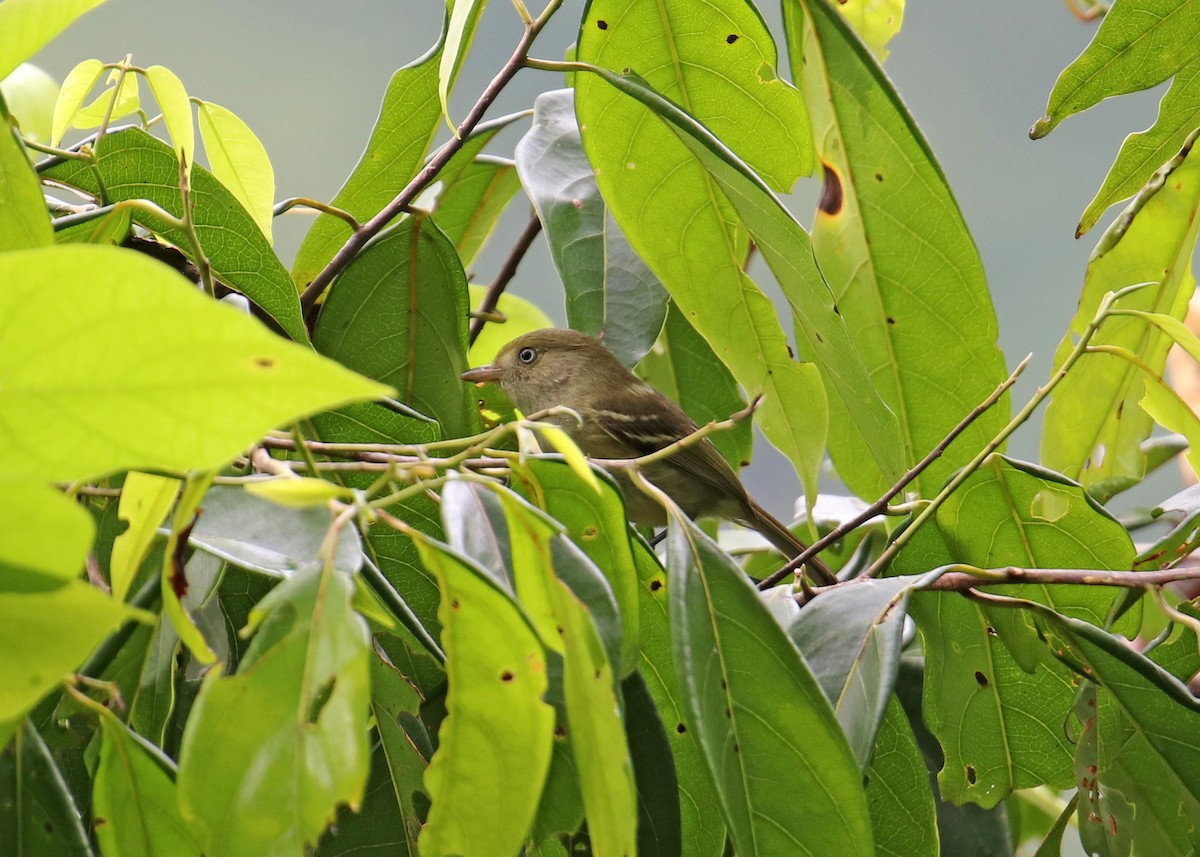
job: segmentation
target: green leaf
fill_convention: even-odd
[[[123,482],[118,510],[119,518],[128,523],[128,528],[116,538],[113,545],[109,573],[109,579],[114,599],[123,601],[149,550],[158,528],[162,524],[180,491],[180,482],[176,479],[133,471],[127,474]]]
[[[145,75],[161,111],[171,142],[187,176],[190,177],[195,158],[195,131],[190,101],[183,83],[171,70],[163,66],[153,65],[146,69]]]
[[[11,116],[18,121],[23,138],[48,145],[51,139],[53,111],[59,90],[58,82],[40,67],[29,63],[22,63],[7,76],[0,80],[0,93]]]
[[[531,824],[550,759],[555,712],[541,699],[547,688],[546,657],[538,637],[518,606],[483,572],[431,540],[415,536],[422,559],[437,576],[443,594],[439,612],[449,685],[446,701],[447,714],[439,733],[439,745],[424,779],[433,804],[419,840],[423,857],[458,854],[517,853]]]
[[[196,820],[206,832],[206,855],[300,854],[333,819],[337,804],[358,805],[367,779],[369,755],[367,735],[369,641],[364,621],[351,610],[352,581],[347,575],[329,569],[299,573],[281,583],[259,602],[250,617],[257,632],[235,676],[221,678],[215,670],[207,676],[185,726],[179,766],[179,800],[186,817]]]
[[[104,72],[103,63],[97,59],[88,59],[77,64],[67,75],[59,91],[53,111],[50,145],[58,146],[67,130],[71,127],[88,94],[100,79]]]
[[[329,501],[336,499],[350,499],[352,494],[331,481],[315,477],[278,477],[246,484],[244,489],[248,494],[268,500],[278,505],[293,508],[327,507]]]
[[[0,570],[0,647],[5,654],[5,681],[0,687],[0,723],[15,720],[29,710],[70,672],[79,666],[101,640],[129,618],[143,618],[95,588],[76,579],[69,580],[4,563]]]
[[[411,216],[370,244],[331,287],[312,336],[316,350],[359,372],[398,389],[400,401],[437,419],[448,437],[466,436],[477,430],[478,418],[469,386],[458,377],[467,369],[466,354],[468,299],[466,277],[452,245],[427,216]]]
[[[630,542],[628,523],[621,494],[610,476],[604,473],[597,474],[595,489],[583,481],[563,462],[543,459],[529,461],[514,473],[519,490],[536,505],[543,509],[566,528],[568,536],[601,570],[610,585],[618,606],[622,627],[620,669],[624,676],[636,666],[639,643],[638,575]]]
[[[1154,375],[1143,379],[1144,392],[1139,404],[1158,424],[1169,430],[1183,435],[1188,439],[1189,447],[1186,453],[1186,459],[1193,472],[1200,472],[1200,419],[1185,400],[1160,377]]]
[[[1047,784],[1066,789],[1071,783],[1070,759],[1071,747],[1062,725],[1075,691],[1069,674],[1055,664],[1039,663],[1033,674],[1025,671],[998,635],[987,614],[958,593],[919,593],[913,596],[908,609],[917,624],[925,656],[924,717],[945,756],[937,779],[941,800],[954,803],[970,801],[990,810],[1013,789]],[[893,574],[922,573],[955,561],[939,529],[925,526],[893,562]],[[970,822],[953,812],[947,822],[967,824],[963,835],[974,839]]]
[[[7,117],[0,113],[0,182],[0,252],[45,246],[53,243],[53,235],[40,182],[30,163],[25,150],[9,120],[4,122]]]
[[[651,107],[670,126],[737,210],[779,282],[797,320],[796,331],[806,356],[812,356],[824,379],[840,395],[882,472],[899,476],[901,456],[895,440],[898,433],[896,418],[880,397],[855,350],[850,334],[814,261],[807,234],[757,176],[695,120],[650,89],[638,78],[594,68],[590,69],[614,87]],[[790,449],[797,455],[811,455],[818,437],[824,439],[824,396],[810,387],[806,395],[770,396],[770,383],[780,384],[781,373],[767,369],[767,384],[761,380],[766,358],[745,347],[746,341],[757,341],[752,330],[740,331],[734,341],[720,348],[674,289],[669,279],[663,278],[678,305],[746,388],[768,392],[761,409],[764,431],[771,440],[774,420],[808,441]],[[727,334],[735,333],[737,306],[729,306],[730,290],[724,287],[719,294],[705,293],[706,305],[721,306],[720,330]],[[777,322],[760,291],[750,302],[763,311],[753,317],[774,328]],[[657,227],[677,229],[680,217],[672,195],[672,211]],[[640,247],[628,231],[631,240],[653,269],[652,247]],[[744,360],[754,355],[753,366],[732,363],[727,348]],[[794,367],[788,355],[786,365],[803,370],[804,376],[811,378],[812,363]],[[704,283],[715,288],[715,280],[706,269]],[[815,494],[812,478],[805,480],[806,492]],[[749,283],[736,267],[739,283]],[[655,187],[655,200],[667,203]],[[811,462],[797,468],[804,475]],[[682,194],[682,188],[672,188],[670,194]],[[747,372],[756,380],[751,382],[742,376]],[[689,236],[696,230],[689,223]]]
[[[585,809],[592,848],[597,857],[632,857],[637,851],[636,823],[637,811],[635,787],[612,664],[587,604],[594,599],[580,588],[581,577],[591,571],[584,566],[570,569],[572,554],[552,551],[551,542],[558,529],[506,491],[499,494],[507,517],[517,595],[523,604],[544,604],[552,620],[542,642],[562,653],[563,690],[566,704],[567,729]]]
[[[904,470],[916,464],[968,413],[994,390],[1007,373],[997,342],[997,323],[979,254],[941,168],[919,128],[890,81],[835,8],[849,17],[847,5],[805,1],[783,3],[793,76],[803,84],[825,183],[812,228],[813,252],[872,383],[897,418],[889,441],[900,450]],[[881,470],[858,418],[835,397],[830,397],[830,451],[840,475],[859,496],[876,497],[894,482],[894,476]],[[1006,399],[977,419],[909,488],[929,497],[1003,427],[1009,418]]]
[[[1059,615],[1044,607],[1029,605],[1046,631],[1049,648],[1065,663],[1098,684],[1093,705],[1084,715],[1080,752],[1087,754],[1082,763],[1096,766],[1087,770],[1089,779],[1081,793],[1079,824],[1084,845],[1095,854],[1100,841],[1132,842],[1135,853],[1186,853],[1195,846],[1195,832],[1200,821],[1200,705],[1187,687],[1123,641],[1089,624]]]
[[[645,680],[639,673],[632,673],[621,683],[624,703],[626,737],[634,767],[638,798],[637,843],[636,854],[640,857],[683,857],[680,820],[680,797],[669,739]]]
[[[903,628],[908,598],[906,588],[912,585],[912,579],[867,580],[851,588],[835,589],[812,601],[799,611],[786,630],[800,651],[834,710],[860,767],[865,770],[874,753],[877,731],[883,722],[898,670]]]
[[[107,87],[90,103],[81,107],[75,112],[71,123],[74,128],[83,130],[97,128],[104,124],[106,115],[110,123],[137,112],[141,108],[139,76],[132,72],[126,72],[123,76],[117,68],[110,68],[107,77]],[[120,82],[119,88],[115,83],[119,78]]]
[[[0,852],[9,857],[95,857],[87,833],[82,823],[80,811],[72,797],[71,791],[43,738],[27,719],[14,725],[15,737],[0,753]]]
[[[650,119],[645,109],[586,74],[577,79],[576,108],[585,150],[596,171],[600,189],[631,245],[670,291],[675,302],[746,389],[767,394],[760,413],[764,432],[792,461],[809,492],[814,494],[825,434],[824,395],[814,367],[793,362],[771,303],[743,272],[748,236],[733,223],[731,207],[706,171],[713,167],[682,146],[671,129]],[[605,67],[643,69],[653,87],[687,107],[778,187],[786,187],[809,168],[812,147],[800,94],[775,76],[775,47],[757,12],[745,3],[724,1],[704,5],[674,1],[665,15],[657,3],[592,2],[580,33],[578,57]],[[681,112],[629,76],[607,74],[606,81],[650,103],[654,113]],[[734,121],[747,113],[760,118],[754,123]],[[804,402],[804,418],[789,405]],[[690,139],[690,128],[680,136],[685,145]]]
[[[0,562],[44,572],[66,579],[74,578],[83,567],[88,551],[94,540],[96,528],[91,517],[81,505],[34,477],[27,480],[0,480],[0,531],[6,535],[0,542]]]
[[[434,220],[454,245],[464,267],[469,268],[499,223],[500,217],[521,186],[515,166],[511,161],[480,155],[452,176],[438,174],[443,183],[434,208]]]
[[[0,80],[5,77],[20,64],[33,56],[82,14],[101,4],[105,0],[6,0],[0,6]]]
[[[631,247],[609,212],[584,151],[574,111],[574,89],[565,89],[542,93],[535,100],[533,126],[517,144],[515,152],[517,170],[544,226],[552,257],[566,293],[568,326],[597,337],[627,366],[633,366],[649,351],[663,325],[669,300],[666,290]]]
[[[217,485],[209,489],[203,500],[203,513],[190,531],[189,541],[191,545],[243,568],[274,577],[289,577],[295,574],[319,570],[325,562],[319,553],[332,522],[331,514],[324,507],[292,508],[260,498],[238,487]],[[362,566],[362,550],[357,530],[349,525],[341,528],[335,541],[332,562],[335,569],[347,575],[355,574]]]
[[[438,68],[442,45],[438,46],[413,63],[394,72],[386,90],[380,114],[362,156],[344,185],[331,201],[331,205],[350,213],[361,223],[377,214],[416,173],[438,127],[441,104],[437,98]],[[292,267],[292,278],[298,286],[306,286],[323,269],[350,235],[349,224],[333,215],[320,213],[305,236]]]
[[[1110,14],[1106,14],[1091,43],[1085,51],[1062,72],[1050,94],[1045,116],[1036,122],[1029,135],[1035,139],[1045,136],[1067,117],[1093,106],[1106,98],[1155,86],[1186,66],[1196,62],[1192,47],[1200,33],[1200,11],[1190,2],[1181,3],[1176,0],[1125,0],[1114,5]]]
[[[936,857],[940,854],[935,802],[928,773],[912,729],[898,700],[894,697],[888,702],[875,741],[874,753],[866,773],[866,793],[877,857]],[[814,606],[822,599],[817,599],[808,606]]]
[[[305,342],[307,335],[295,287],[251,216],[222,184],[204,168],[196,167],[191,176],[194,227],[216,278],[258,304],[294,341]],[[178,161],[171,147],[135,127],[106,135],[97,150],[108,202],[147,199],[177,218],[181,213]],[[100,191],[91,168],[73,160],[47,170],[44,175],[99,197]],[[193,251],[185,232],[147,212],[137,211],[134,218],[191,257]]]
[[[216,663],[218,658],[192,614],[203,603],[195,598],[198,589],[191,573],[199,555],[194,556],[185,566],[183,556],[187,534],[201,514],[199,506],[216,473],[211,470],[190,473],[182,488],[180,497],[172,516],[161,565],[160,588],[163,615],[168,618],[175,632],[197,661],[209,668]],[[184,599],[190,595],[190,603],[184,603]]]
[[[6,379],[0,402],[5,434],[21,443],[0,445],[0,473],[33,476],[49,481],[67,481],[130,468],[187,469],[220,466],[279,423],[351,400],[378,396],[387,390],[297,345],[280,339],[243,314],[208,299],[168,267],[132,251],[89,245],[69,245],[0,255],[0,316],[9,321],[0,332],[0,370]],[[53,349],[46,346],[50,330],[56,330]]]
[[[1055,369],[1060,367],[1089,323],[1107,293],[1141,282],[1154,283],[1122,297],[1114,306],[1183,318],[1194,286],[1189,268],[1200,220],[1196,215],[1200,200],[1200,157],[1189,157],[1187,151],[1161,169],[1101,238],[1089,263],[1078,310],[1055,356]],[[1143,393],[1143,379],[1138,369],[1115,355],[1094,352],[1083,357],[1054,389],[1044,418],[1041,449],[1042,462],[1089,487],[1127,486],[1142,479],[1146,462],[1140,444],[1151,432],[1153,421],[1138,405]],[[1161,375],[1171,338],[1138,318],[1108,317],[1089,344],[1120,347],[1133,353],[1154,372]]]
[[[122,857],[153,857],[164,854],[200,856],[202,843],[181,817],[177,801],[174,765],[155,748],[149,746],[105,708],[98,706],[102,737],[98,764],[94,775],[93,806],[98,840],[104,854],[118,854]]]
[[[248,126],[230,110],[210,102],[197,100],[199,127],[209,165],[213,175],[231,192],[252,216],[269,243],[273,243],[272,232],[275,178],[267,152],[258,138]]]
[[[720,804],[709,778],[701,751],[694,734],[684,723],[685,711],[673,658],[672,634],[669,613],[669,583],[667,575],[650,549],[641,539],[634,539],[633,547],[640,580],[639,596],[640,612],[639,624],[641,645],[639,671],[654,701],[664,725],[673,757],[679,798],[682,853],[688,857],[718,857],[725,851],[726,829]],[[635,773],[639,770],[635,755]]]
[[[83,243],[117,245],[123,245],[132,232],[132,209],[114,206],[105,214],[59,228],[54,232],[54,238],[57,243]]]
[[[687,725],[696,736],[722,805],[738,855],[814,854],[873,855],[872,837],[859,768],[824,695],[805,663],[734,562],[675,508],[668,525],[668,562],[676,669],[680,678]]]
[[[870,49],[880,64],[884,62],[889,54],[886,45],[901,29],[904,8],[905,4],[904,0],[842,0],[836,8]]]
[[[454,0],[449,6],[449,15],[438,70],[438,93],[442,114],[452,131],[456,127],[449,114],[449,98],[460,69],[473,41],[479,19],[487,5],[487,0]]]

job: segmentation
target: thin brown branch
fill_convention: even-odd
[[[493,281],[488,287],[480,305],[471,321],[470,328],[469,345],[473,345],[487,322],[495,319],[494,313],[501,296],[515,275],[520,263],[542,228],[542,224],[535,211]]]
[[[1086,569],[1033,569],[1008,567],[995,569],[982,569],[978,573],[966,572],[948,572],[921,589],[925,591],[965,591],[981,587],[1017,584],[1077,584],[1143,589],[1186,580],[1200,580],[1200,569],[1194,568],[1139,572]]]
[[[1033,354],[1029,354],[991,394],[955,425],[942,441],[879,498],[856,517],[840,525],[825,536],[819,539],[776,572],[759,582],[758,589],[763,590],[776,585],[814,556],[872,518],[885,512],[891,500],[944,453],[953,441],[985,412],[995,405],[1007,390],[1011,388],[1030,362]]]
[[[410,205],[461,148],[471,132],[480,121],[488,108],[507,84],[524,65],[530,47],[555,10],[561,5],[562,0],[550,0],[542,14],[525,26],[522,36],[513,53],[482,93],[457,129],[455,134],[442,145],[421,170],[381,211],[357,229],[328,263],[307,286],[301,296],[301,305],[307,313],[336,276],[347,266],[369,241]]]

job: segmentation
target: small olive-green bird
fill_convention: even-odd
[[[516,338],[502,349],[493,363],[469,370],[461,378],[472,383],[496,382],[523,413],[531,414],[558,406],[569,408],[580,416],[580,422],[568,415],[550,419],[563,428],[587,456],[603,459],[630,459],[652,453],[698,430],[696,425],[679,406],[628,370],[598,339],[570,329],[540,329]],[[781,523],[750,498],[734,471],[707,437],[666,458],[646,465],[642,471],[649,481],[664,491],[691,518],[710,517],[733,521],[756,530],[788,558],[795,558],[806,547]],[[667,520],[662,506],[635,486],[619,469],[615,474],[624,491],[629,519],[639,523],[662,526]],[[807,566],[821,584],[836,580],[827,567],[815,558]]]

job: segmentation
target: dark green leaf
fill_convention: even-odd
[[[928,774],[911,727],[898,700],[893,697],[888,703],[876,737],[874,755],[866,773],[866,793],[877,857],[938,857],[939,849],[935,803]],[[823,599],[815,599],[808,609]]]
[[[467,369],[466,352],[468,302],[466,277],[453,247],[427,216],[411,216],[370,244],[331,287],[312,337],[318,351],[367,376],[389,383],[399,391],[400,402],[438,420],[447,436],[471,435],[479,423],[470,387],[458,377]]]
[[[70,792],[43,739],[28,720],[23,720],[16,728],[16,735],[0,753],[0,852],[9,857],[93,857],[93,851]]]
[[[291,338],[299,342],[307,341],[298,295],[286,271],[252,217],[239,202],[209,171],[197,165],[191,175],[194,226],[215,278],[243,294],[269,314]],[[177,157],[172,147],[139,129],[131,128],[105,135],[97,150],[106,203],[146,199],[178,218],[182,214]],[[46,171],[43,175],[99,197],[100,189],[91,168],[77,161],[67,161]],[[191,257],[194,253],[184,232],[143,211],[136,211],[133,218]]]
[[[515,165],[510,161],[481,155],[452,177],[442,176],[443,186],[438,196],[433,219],[454,245],[464,267],[469,268],[495,229],[508,204],[521,188]]]
[[[677,510],[669,522],[668,551],[675,658],[688,726],[695,734],[719,796],[737,853],[744,856],[785,854],[873,854],[872,836],[859,768],[828,702],[799,654],[734,562]]]
[[[680,797],[672,753],[667,734],[645,681],[639,673],[633,673],[622,682],[622,694],[624,702],[626,735],[633,763],[638,796],[637,857],[683,857],[680,821]]]

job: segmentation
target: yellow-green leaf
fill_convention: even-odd
[[[128,524],[128,528],[114,540],[110,562],[110,583],[114,599],[123,600],[140,566],[145,559],[157,531],[178,495],[180,483],[177,479],[134,471],[127,475],[123,483],[117,516]]]
[[[170,138],[186,174],[190,177],[194,159],[195,141],[195,133],[191,107],[185,87],[177,76],[166,67],[155,65],[146,69],[147,80],[162,113]]]
[[[263,498],[280,505],[295,508],[306,508],[323,505],[330,500],[347,496],[348,490],[332,482],[323,479],[303,477],[299,478],[281,477],[247,484],[245,488],[246,492]]]
[[[273,208],[275,189],[274,173],[266,151],[259,139],[245,123],[231,111],[219,105],[204,101],[198,101],[199,127],[211,171],[224,186],[240,201],[262,230],[268,241],[272,241]]]
[[[101,4],[105,0],[6,0],[0,4],[0,79],[4,78],[17,66],[34,55],[76,19],[89,10]]]
[[[108,87],[90,103],[75,112],[71,127],[83,130],[99,127],[104,121],[106,114],[111,122],[131,114],[140,109],[140,89],[137,75],[128,71],[122,76],[118,69],[111,69],[108,76]],[[120,78],[120,87],[112,85]]]
[[[55,146],[59,144],[66,132],[71,126],[87,95],[98,81],[103,73],[103,64],[97,59],[88,59],[77,64],[68,74],[61,87],[54,107],[50,143]]]

